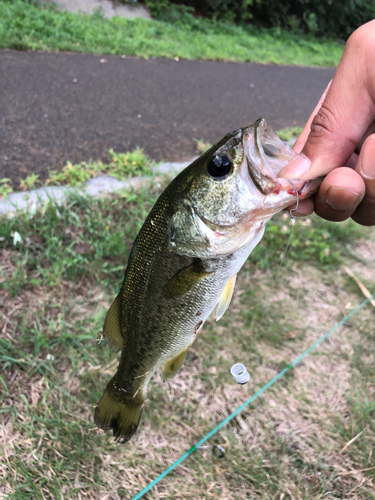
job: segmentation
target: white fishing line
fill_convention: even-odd
[[[285,258],[289,249],[292,238],[294,234],[295,224],[295,219],[292,213],[298,209],[299,205],[299,194],[297,189],[292,181],[288,180],[291,183],[295,190],[297,195],[297,200],[296,207],[290,210],[289,213],[291,219],[292,227],[285,249],[282,254],[281,258],[274,280],[268,299],[266,301],[266,305],[265,309],[258,326],[257,330],[260,331],[266,313],[270,306],[271,300],[273,293],[276,288],[277,281],[282,267],[283,267]]]

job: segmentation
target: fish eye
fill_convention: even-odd
[[[226,155],[218,155],[211,160],[207,167],[207,171],[210,176],[217,179],[222,180],[231,172],[232,168],[232,163],[230,158]]]

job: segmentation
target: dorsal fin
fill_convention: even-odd
[[[120,293],[114,301],[107,313],[104,324],[103,330],[103,334],[107,341],[111,349],[116,352],[120,351],[123,347],[123,338],[121,334],[120,325]]]
[[[227,283],[221,293],[219,299],[216,309],[216,322],[223,316],[231,301],[235,285],[236,279],[237,274],[235,274]]]

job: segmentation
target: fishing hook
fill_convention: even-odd
[[[296,192],[297,198],[296,207],[293,209],[292,209],[289,211],[291,219],[293,224],[295,223],[295,219],[293,215],[292,216],[292,212],[297,211],[299,207],[299,194],[297,189],[295,185],[292,181],[288,179],[288,182],[292,185]]]

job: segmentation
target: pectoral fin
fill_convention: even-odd
[[[227,283],[220,295],[218,303],[216,309],[216,322],[223,316],[231,301],[235,285],[236,279],[237,274],[235,274]]]
[[[177,297],[182,295],[186,293],[201,281],[211,274],[211,272],[208,272],[203,269],[199,261],[197,261],[185,268],[184,268],[171,278],[164,288],[164,295],[168,298]]]
[[[189,346],[184,349],[178,354],[174,357],[166,361],[164,364],[162,372],[162,377],[163,381],[172,380],[177,373],[180,369],[186,357],[189,350],[190,346]]]
[[[123,338],[121,334],[120,327],[120,295],[118,295],[108,311],[105,320],[103,329],[103,333],[110,347],[113,351],[117,352],[121,350],[123,346]]]

